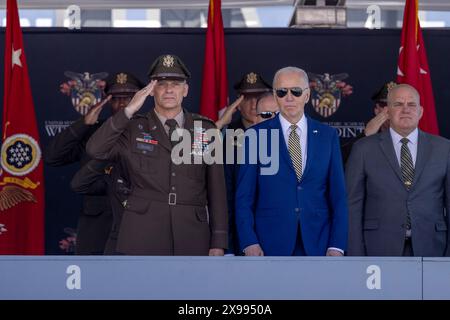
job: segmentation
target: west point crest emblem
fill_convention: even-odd
[[[127,75],[123,73],[119,73],[116,78],[116,83],[121,84],[125,84],[127,81]]]
[[[163,57],[163,66],[166,67],[170,68],[174,66],[174,61],[175,63],[173,56],[169,55],[167,55]]]
[[[37,202],[33,194],[28,189],[36,189],[40,183],[34,183],[27,176],[23,179],[19,177],[29,174],[38,166],[41,158],[41,151],[37,142],[31,136],[24,134],[16,134],[7,138],[4,142],[1,149],[1,161],[2,169],[14,177],[6,176],[0,183],[3,187],[0,191],[0,211],[6,210],[22,202]]]
[[[257,81],[257,75],[254,73],[252,72],[248,74],[247,75],[246,79],[247,83],[251,84],[255,84]]]
[[[325,73],[322,75],[318,74],[308,73],[310,79],[311,97],[312,104],[316,112],[319,113],[322,117],[326,118],[332,115],[336,112],[340,105],[342,97],[352,94],[352,87],[341,80],[348,78],[348,74],[344,73],[332,75]]]
[[[70,95],[73,107],[82,115],[87,114],[91,107],[100,102],[102,97],[102,92],[105,82],[103,81],[109,74],[105,72],[90,74],[89,72],[79,73],[67,71],[63,74],[72,80],[69,81],[61,85],[61,91],[66,94]],[[120,80],[118,76],[117,81],[123,81],[123,76]]]

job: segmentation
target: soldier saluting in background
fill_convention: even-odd
[[[142,88],[143,84],[132,74],[124,72],[118,72],[107,79],[105,90],[107,98],[91,108],[88,113],[52,139],[46,149],[44,154],[45,164],[56,167],[80,162],[83,171],[89,172],[96,171],[103,173],[105,168],[111,165],[106,162],[98,162],[93,160],[87,155],[85,150],[86,144],[91,135],[101,126],[102,122],[98,120],[100,113],[108,102],[111,108],[111,113],[115,114],[129,103],[134,94]],[[80,213],[76,234],[75,254],[80,255],[93,255],[103,254],[110,235],[113,218],[110,201],[106,193],[106,175],[100,174],[95,179],[97,192],[83,192],[83,207]],[[73,241],[75,236],[65,239]],[[62,249],[66,248],[64,242]]]

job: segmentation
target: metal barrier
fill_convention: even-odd
[[[338,299],[450,299],[450,258],[378,257],[165,257],[109,256],[0,256],[0,299],[140,299],[195,300],[259,300]]]

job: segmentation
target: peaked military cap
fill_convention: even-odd
[[[385,83],[376,93],[375,92],[371,98],[374,102],[382,102],[386,103],[387,101],[387,97],[389,90],[397,85],[397,83],[393,81],[392,81]]]
[[[112,75],[106,80],[105,93],[108,95],[112,95],[116,96],[133,94],[135,93],[144,87],[143,83],[137,78],[133,75],[129,73],[125,72],[120,72]]]
[[[189,71],[180,58],[174,55],[170,54],[166,54],[158,57],[153,63],[150,68],[148,72],[148,76],[150,80],[157,79],[165,79],[169,78],[180,79],[188,79],[191,75]]]
[[[239,82],[235,84],[234,89],[239,93],[261,93],[271,91],[272,87],[258,74],[254,72],[249,72],[243,76],[243,77]]]

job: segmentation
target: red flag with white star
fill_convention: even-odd
[[[403,22],[401,41],[401,45],[399,54],[397,76],[397,82],[409,84],[417,89],[420,95],[421,100],[421,104],[424,109],[423,115],[419,123],[419,128],[424,131],[429,133],[438,135],[439,131],[435,109],[435,105],[429,68],[418,15],[418,0],[406,0]]]
[[[39,138],[24,49],[16,0],[7,0],[7,21],[5,38],[4,93],[0,182],[0,254],[44,255],[44,191],[43,168]]]

